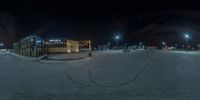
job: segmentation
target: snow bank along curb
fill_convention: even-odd
[[[24,59],[30,61],[37,61],[42,59],[48,55],[45,55],[37,57],[29,57],[16,54],[12,52],[9,53],[19,58]]]
[[[62,59],[58,59],[50,58],[47,56],[46,56],[41,59],[46,60],[60,61],[64,61],[77,60],[83,59],[89,57],[91,57],[89,54],[84,56],[78,57],[74,57]]]
[[[77,57],[64,59],[56,59],[48,58],[48,56],[45,57],[38,61],[41,63],[45,63],[54,64],[58,64],[65,63],[65,61],[70,61],[79,60],[91,57],[91,55],[89,54],[81,57]]]

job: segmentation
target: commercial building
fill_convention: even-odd
[[[79,45],[80,51],[83,51],[92,50],[91,44],[91,40],[81,40],[83,41],[79,41]]]
[[[79,52],[79,41],[65,39],[63,38],[59,39],[49,39],[45,40],[44,44],[45,48],[45,52],[48,53],[75,53]]]
[[[87,50],[91,50],[91,41],[89,40],[82,41],[72,40],[65,38],[59,38],[45,37],[45,39],[43,39],[40,37],[36,35],[31,35],[26,37],[25,37],[21,40],[15,43],[14,44],[14,52],[21,55],[27,56],[36,57],[46,54],[64,53],[76,53]]]
[[[29,36],[28,36],[22,39],[22,40],[15,43],[14,42],[13,48],[14,46],[14,52],[21,55],[26,56],[31,56],[36,57],[41,55],[44,54],[43,51],[43,40],[39,37],[36,35],[31,35]]]

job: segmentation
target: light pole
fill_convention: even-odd
[[[115,37],[117,44],[117,49],[118,47],[119,37],[120,39],[119,35],[116,35]]]
[[[188,43],[189,35],[187,34],[183,35],[185,36],[186,47],[184,48],[186,48],[186,52],[188,52]]]
[[[0,49],[2,49],[4,45],[3,43],[0,43]]]

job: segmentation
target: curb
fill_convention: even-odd
[[[89,57],[89,55],[82,57],[72,58],[60,59],[56,59],[50,58],[47,56],[43,57],[42,60],[56,61],[68,61],[75,60],[79,60]]]
[[[16,54],[12,52],[8,53],[21,59],[22,59],[30,61],[37,61],[42,59],[46,57],[48,55],[44,55],[39,57],[29,57]]]

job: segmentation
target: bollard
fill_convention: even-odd
[[[89,53],[89,57],[92,57],[92,53]]]

